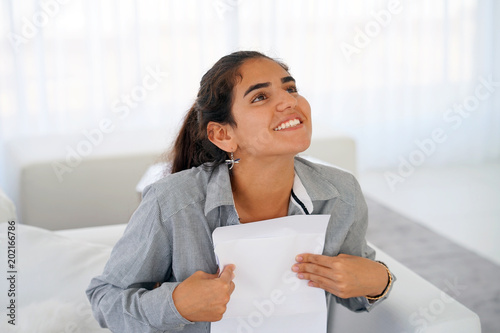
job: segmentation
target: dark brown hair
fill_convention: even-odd
[[[238,51],[223,57],[214,64],[212,68],[203,75],[197,97],[193,105],[186,115],[182,126],[170,153],[171,173],[177,172],[204,164],[213,167],[223,163],[227,158],[227,153],[213,144],[207,137],[207,126],[209,122],[214,122],[236,126],[231,110],[233,102],[233,89],[237,82],[237,78],[242,76],[238,71],[245,61],[256,58],[266,58],[274,61],[288,71],[288,66],[257,51]]]

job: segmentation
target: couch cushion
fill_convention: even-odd
[[[15,207],[13,203],[9,197],[0,189],[0,222],[15,221],[17,220],[16,211]]]
[[[86,300],[85,291],[92,277],[100,274],[110,255],[112,247],[104,245],[94,244],[65,237],[44,229],[25,225],[16,224],[16,258],[17,284],[17,301],[19,305],[25,306],[35,302],[39,302],[51,299],[59,299],[65,301]],[[3,245],[7,239],[7,223],[1,223],[0,228],[0,240]],[[1,290],[7,290],[7,279],[0,279]],[[7,265],[6,260],[2,260],[2,265]],[[7,267],[3,267],[3,272],[7,271]]]

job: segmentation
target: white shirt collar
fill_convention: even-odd
[[[305,214],[311,214],[313,210],[313,203],[297,173],[295,173],[294,181],[293,185],[291,198],[291,202],[295,205]]]

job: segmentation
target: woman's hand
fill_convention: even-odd
[[[179,313],[186,319],[193,322],[202,321],[212,322],[221,320],[223,315],[226,310],[226,306],[235,287],[233,282],[235,265],[226,265],[220,275],[216,274],[210,274],[200,271],[198,271],[182,282],[174,289],[172,297],[175,305]]]
[[[346,298],[362,296],[376,296],[381,294],[386,287],[389,279],[387,271],[384,266],[376,262],[366,258],[344,254],[340,254],[335,257],[311,254],[301,254],[296,257],[297,263],[292,266],[292,270],[297,273],[299,279],[310,280],[309,285],[323,289],[341,298]]]

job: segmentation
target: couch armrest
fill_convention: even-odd
[[[329,333],[344,332],[371,332],[402,333],[409,332],[442,333],[455,332],[472,333],[481,332],[479,316],[451,297],[458,293],[461,286],[455,281],[448,281],[449,289],[441,290],[419,276],[385,253],[381,250],[370,244],[377,252],[377,259],[387,264],[397,279],[388,298],[369,312],[361,313],[355,313],[338,304],[331,305],[329,314],[331,326],[327,329]]]
[[[78,228],[62,230],[55,231],[56,234],[76,240],[85,242],[113,247],[123,234],[127,224],[117,224],[113,225],[100,226],[83,228]]]

